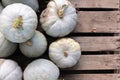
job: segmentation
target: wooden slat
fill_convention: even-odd
[[[119,20],[118,18],[120,15],[120,13],[117,11],[79,11],[78,14],[78,22],[76,27],[74,31],[75,32],[96,32],[111,33],[120,33],[120,24],[118,25]]]
[[[104,70],[107,69],[105,70],[113,69],[117,69],[117,63],[118,65],[117,61],[118,57],[117,55],[82,55],[78,63],[73,67],[68,70]]]
[[[74,7],[81,8],[119,8],[119,0],[68,0],[71,1],[72,4],[76,6]]]
[[[116,37],[74,37],[75,40],[80,43],[81,47],[81,50],[84,51],[118,51],[120,47],[120,37],[114,36]]]
[[[64,78],[64,80],[119,80],[118,75],[119,74],[74,74],[70,75],[66,75],[62,78]]]

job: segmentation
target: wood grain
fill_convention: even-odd
[[[117,55],[82,55],[78,63],[76,63],[78,64],[68,70],[106,70],[113,69],[117,69],[117,63],[118,65],[117,61],[118,57]]]
[[[119,8],[119,0],[69,0],[75,7],[80,8]]]
[[[81,46],[81,50],[84,51],[119,51],[120,49],[119,50],[120,46],[120,37],[116,36],[114,37],[76,37],[72,38],[74,39],[78,42],[79,42]]]
[[[64,78],[64,80],[119,80],[118,74],[73,74],[71,75],[66,75],[62,78]]]
[[[79,11],[78,14],[78,20],[77,25],[74,31],[75,33],[78,32],[92,32],[96,33],[94,32],[98,33],[96,32],[107,33],[120,33],[120,23],[119,25],[120,21],[119,20],[120,16],[120,12],[116,11]]]

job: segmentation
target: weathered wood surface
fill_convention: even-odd
[[[78,14],[78,20],[77,25],[74,31],[75,32],[94,32],[109,33],[120,33],[120,18],[119,20],[120,16],[120,12],[118,11],[79,11]]]
[[[71,2],[75,7],[80,8],[119,8],[119,0],[70,0],[68,1],[72,1]]]
[[[120,45],[120,37],[114,36],[116,37],[73,37],[73,39],[74,39],[78,42],[79,42],[81,46],[81,50],[84,51],[119,51]]]
[[[65,75],[64,78],[63,76],[64,80],[119,80],[118,75],[119,74],[73,74],[69,75]]]
[[[118,64],[117,66],[118,63],[117,60],[118,59],[120,58],[116,55],[82,55],[78,63],[76,63],[78,64],[68,70],[104,70],[107,69],[105,70],[113,69],[117,69]]]

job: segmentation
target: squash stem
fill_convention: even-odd
[[[4,62],[4,59],[1,59],[0,64],[1,66]],[[0,80],[1,80],[1,79],[0,78]]]
[[[61,9],[59,10],[58,11],[58,15],[61,19],[63,17],[65,10],[68,6],[69,5],[63,5]]]
[[[29,40],[28,42],[27,40],[27,45],[29,46],[33,46],[31,45],[33,44],[31,40]]]
[[[23,20],[22,16],[20,16],[14,21],[13,26],[15,29],[20,27],[21,25],[22,27],[23,22]]]
[[[68,52],[66,51],[64,51],[64,56],[67,57],[68,56]]]

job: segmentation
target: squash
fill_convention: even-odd
[[[38,0],[2,0],[3,5],[5,6],[15,3],[21,3],[25,4],[29,6],[34,10],[37,11],[39,7]]]
[[[30,39],[34,34],[35,30],[37,26],[37,16],[35,12],[34,13],[33,9],[26,5],[19,3],[15,3],[10,5],[9,5],[5,8],[3,10],[0,16],[0,31],[2,32],[6,39],[7,39],[12,42],[19,43],[25,42],[26,41]]]
[[[47,41],[45,37],[41,32],[37,31],[36,30],[34,37],[33,35],[32,39],[28,40],[27,42],[21,43],[19,47],[21,51],[25,56],[30,57],[38,57],[42,55],[45,51],[47,47]]]
[[[74,40],[70,38],[63,38],[59,40],[51,43],[49,47],[49,56],[52,61],[59,67],[62,68],[66,68],[73,67],[79,60],[81,55],[81,51],[79,43]]]
[[[68,0],[51,0],[48,4],[46,9],[44,10],[40,16],[40,22],[43,29],[47,34],[53,37],[62,37],[67,35],[71,32],[72,32],[76,25],[77,21],[77,17],[76,10]]]
[[[22,80],[22,71],[20,67],[15,61],[7,59],[0,59],[0,80]]]
[[[59,76],[59,70],[57,66],[50,61],[45,59],[38,59],[34,61],[29,64],[26,68],[23,75],[24,76],[24,80],[57,80]]]
[[[17,47],[17,44],[11,42],[6,39],[0,31],[0,57],[5,57],[9,56],[14,53]]]

